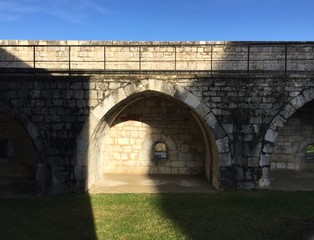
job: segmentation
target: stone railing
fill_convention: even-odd
[[[84,72],[134,72],[139,73],[159,71],[173,72],[202,71],[212,74],[217,73],[275,73],[284,74],[298,72],[314,73],[314,42],[143,42],[95,41],[26,41],[4,40],[0,42],[0,72],[61,72],[65,73]]]

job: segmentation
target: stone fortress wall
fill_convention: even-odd
[[[291,126],[302,125],[307,121],[302,115],[302,107],[306,105],[313,108],[314,88],[314,42],[180,42],[176,43],[144,42],[21,41],[0,41],[0,111],[4,119],[12,118],[28,133],[29,139],[33,144],[35,155],[29,162],[35,161],[33,175],[40,191],[57,193],[87,189],[104,173],[111,168],[124,166],[108,161],[110,154],[118,164],[134,144],[114,137],[110,133],[115,131],[124,135],[123,131],[129,129],[131,135],[131,127],[134,122],[127,122],[140,114],[142,122],[154,122],[146,107],[150,104],[162,103],[177,110],[191,120],[189,132],[196,134],[192,139],[181,141],[185,134],[180,130],[185,120],[173,118],[176,126],[166,131],[161,121],[153,134],[148,134],[151,130],[147,128],[142,129],[145,133],[141,141],[147,142],[166,141],[172,156],[178,156],[158,168],[148,159],[140,161],[145,167],[150,166],[150,172],[179,174],[179,168],[187,173],[199,172],[202,167],[208,178],[216,188],[266,188],[271,187],[270,167],[290,168],[303,165],[291,160],[280,160],[288,149],[281,147],[286,141],[293,145],[311,144],[313,126],[308,126],[303,138],[286,134]],[[116,141],[123,149],[115,152],[111,144]],[[171,119],[171,115],[165,107],[165,113],[160,117]],[[24,144],[20,142],[15,148],[22,149]],[[0,159],[8,162],[8,158],[0,155]],[[203,149],[197,148],[197,144],[204,145]],[[138,165],[132,160],[128,164]],[[299,163],[305,162],[298,157]],[[20,164],[20,170],[26,165]],[[129,137],[133,141],[137,137]],[[170,136],[171,129],[174,135]],[[154,99],[153,103],[148,101]]]

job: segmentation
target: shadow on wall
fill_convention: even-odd
[[[25,195],[40,193],[54,193],[71,191],[76,184],[74,172],[75,161],[74,156],[77,136],[88,114],[89,94],[88,90],[89,78],[85,77],[54,76],[44,69],[34,69],[30,62],[25,62],[0,48],[0,144],[0,190],[2,195]],[[7,239],[15,239],[24,238],[28,236],[33,239],[75,239],[79,238],[92,239],[97,239],[95,231],[94,219],[89,196],[83,195],[78,197],[52,198],[39,197],[26,199],[20,198],[23,202],[22,206],[28,206],[27,209],[20,209],[19,199],[11,201],[9,215],[6,219],[6,223],[19,227],[19,231],[7,233],[5,228],[2,232],[6,234]],[[32,219],[36,219],[36,224],[31,222],[21,222],[20,220],[25,218],[24,214]],[[25,191],[27,185],[29,191]],[[5,216],[3,210],[1,216]],[[36,207],[34,211],[29,210]]]

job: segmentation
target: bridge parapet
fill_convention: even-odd
[[[2,40],[0,44],[0,72],[24,72],[47,72],[51,73],[58,72],[68,74],[79,72],[103,73],[130,72],[138,73],[153,72],[170,72],[174,73],[200,71],[210,74],[225,73],[243,73],[247,74],[266,73],[278,74],[299,73],[314,73],[314,42],[198,42],[130,42],[108,41],[18,41]]]

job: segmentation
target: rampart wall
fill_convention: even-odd
[[[139,99],[149,98],[151,94],[163,101],[169,101],[187,109],[198,122],[203,134],[208,136],[206,153],[212,162],[204,165],[210,169],[210,181],[218,188],[270,188],[270,174],[271,158],[278,135],[292,115],[307,103],[311,104],[314,97],[314,81],[312,73],[314,69],[314,43],[262,43],[258,42],[240,43],[188,43],[157,43],[91,42],[63,41],[58,42],[38,41],[1,41],[0,46],[0,112],[16,119],[26,130],[34,146],[36,154],[36,181],[41,192],[65,192],[82,190],[97,180],[102,173],[92,169],[104,168],[96,153],[106,153],[106,148],[101,147],[102,139],[110,127],[110,116],[119,115],[125,107],[130,106]],[[284,141],[280,134],[280,142]]]

